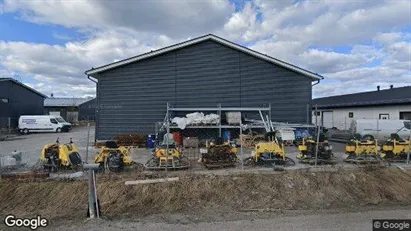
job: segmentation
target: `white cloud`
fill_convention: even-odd
[[[242,40],[247,42],[252,40],[258,37],[258,31],[259,23],[257,17],[257,10],[255,6],[251,2],[247,2],[242,10],[242,11],[234,13],[224,26],[224,31],[228,39]]]
[[[111,30],[115,28],[128,30],[158,34],[163,34],[169,37],[173,37],[188,36],[193,34],[197,35],[211,31],[214,31],[224,23],[234,11],[234,6],[226,1],[213,0],[207,1],[171,1],[167,0],[145,1],[101,1],[97,0],[83,1],[59,1],[53,0],[35,1],[5,0],[4,5],[5,12],[20,12],[23,19],[36,23],[53,24],[62,25],[68,27],[88,29],[106,29]]]
[[[411,20],[411,1],[388,1],[384,2],[380,1],[328,1],[324,2],[316,1],[305,1],[296,3],[283,8],[267,7],[266,1],[260,7],[264,20],[261,27],[265,34],[273,33],[281,40],[288,40],[290,39],[308,43],[320,43],[326,45],[354,44],[368,40],[375,36],[379,32],[383,32],[397,29],[410,24]]]
[[[33,79],[35,87],[47,94],[53,92],[68,96],[90,95],[94,94],[94,84],[86,79],[84,70],[136,55],[209,33],[214,33],[235,42],[249,45],[250,48],[323,75],[329,80],[314,87],[314,96],[321,96],[353,92],[375,88],[376,84],[401,86],[410,85],[411,79],[411,33],[403,29],[411,26],[411,1],[370,1],[366,0],[350,1],[298,1],[290,0],[272,1],[258,0],[246,1],[239,12],[234,12],[234,5],[227,1],[170,1],[166,0],[148,1],[125,1],[120,4],[116,1],[100,1],[96,0],[84,1],[34,1],[4,0],[4,13],[17,13],[21,19],[35,23],[57,25],[72,28],[84,36],[83,40],[74,42],[68,37],[57,33],[49,35],[67,41],[64,45],[41,44],[16,41],[0,41],[0,73],[20,73]]]
[[[29,76],[32,76],[34,80],[45,83],[53,87],[40,87],[44,92],[48,94],[52,92],[57,93],[55,89],[59,89],[62,94],[77,94],[83,92],[89,94],[92,88],[94,92],[94,84],[85,77],[84,72],[85,70],[121,59],[156,49],[168,43],[173,41],[163,36],[152,40],[157,42],[162,45],[160,46],[154,42],[149,46],[137,39],[132,35],[120,34],[116,32],[105,32],[96,35],[92,38],[86,41],[76,42],[67,42],[64,46],[41,44],[35,44],[23,42],[8,42],[0,41],[0,63],[5,67],[9,69],[24,73]],[[70,89],[71,86],[72,90],[63,90]]]

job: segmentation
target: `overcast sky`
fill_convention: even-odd
[[[404,0],[379,1],[375,0],[362,1],[358,0],[301,1],[289,0],[266,1],[262,0],[241,1],[193,0],[186,1],[172,0],[111,1],[107,0],[39,1],[0,0],[0,77],[14,77],[48,95],[53,92],[55,96],[67,97],[95,95],[95,85],[86,78],[83,71],[105,64],[206,34],[212,33],[255,50],[323,75],[326,79],[313,88],[314,97],[318,97],[372,90],[379,84],[383,90],[392,84],[396,87],[411,85],[411,0]]]

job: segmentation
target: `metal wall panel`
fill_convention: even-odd
[[[10,117],[14,118],[12,126],[17,126],[17,118],[22,115],[42,115],[43,113],[44,98],[36,93],[10,81],[0,81],[0,99],[5,97],[9,101],[6,106],[4,103],[0,103],[0,111],[0,116],[5,118]]]
[[[222,45],[212,41],[207,41],[188,47],[100,73],[97,93],[98,103],[98,119],[96,131],[96,139],[101,140],[111,139],[115,135],[121,133],[140,133],[149,134],[154,133],[154,122],[163,121],[166,111],[166,103],[168,102],[175,107],[215,107],[219,102],[225,107],[258,107],[272,105],[272,117],[274,121],[295,122],[306,122],[307,115],[306,108],[311,99],[311,80],[304,76]]]

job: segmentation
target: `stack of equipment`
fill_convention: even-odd
[[[211,142],[206,144],[206,149],[200,149],[202,155],[201,160],[205,167],[209,169],[227,167],[234,167],[237,161],[237,149],[236,147],[224,142],[222,138],[218,138],[215,142]]]

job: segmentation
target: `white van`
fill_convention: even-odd
[[[67,132],[71,130],[72,126],[70,123],[66,122],[63,118],[59,116],[47,115],[23,115],[25,116],[20,116],[19,120],[19,124],[18,127],[20,132],[24,134],[28,134],[30,132]]]
[[[352,124],[350,129],[352,133],[357,133],[363,136],[370,135],[382,142],[390,138],[391,133],[397,133],[400,137],[407,138],[410,136],[410,127],[411,125],[409,120],[391,120],[361,119],[353,120]]]

